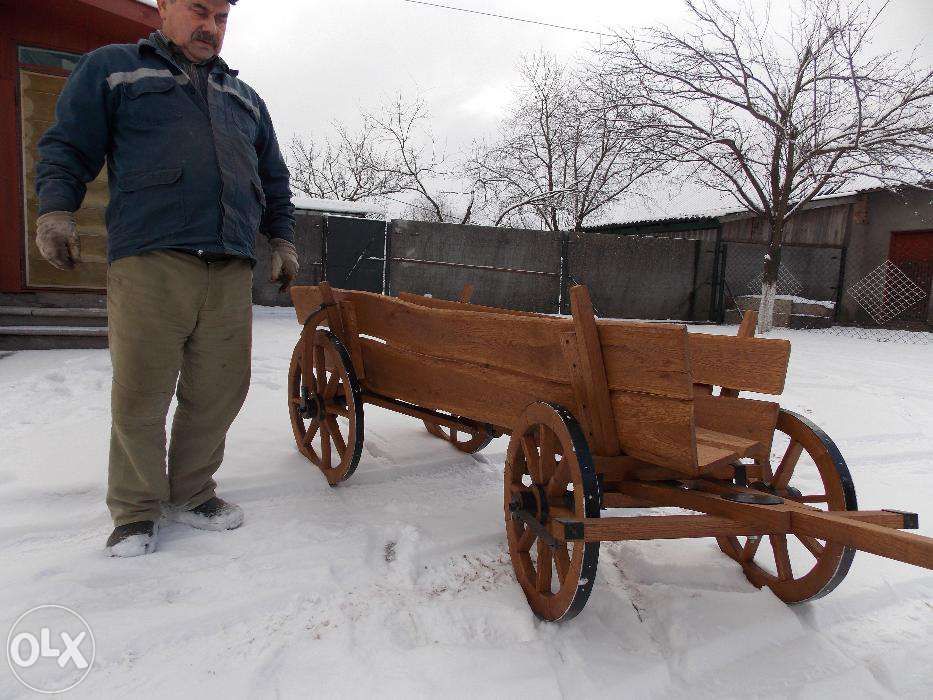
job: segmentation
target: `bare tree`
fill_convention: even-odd
[[[553,56],[543,52],[523,59],[520,66],[521,82],[511,109],[501,126],[496,143],[478,149],[473,165],[477,178],[498,203],[500,212],[495,225],[526,216],[530,209],[543,227],[554,231],[581,230],[587,219],[633,191],[634,186],[657,169],[658,159],[645,157],[648,152],[638,143],[641,133],[618,119],[618,114],[598,90],[588,90],[581,70],[561,63]]]
[[[321,144],[312,136],[304,140],[296,137],[290,144],[289,163],[295,188],[313,197],[346,201],[370,200],[406,194],[411,196],[409,201],[398,200],[416,218],[444,222],[469,223],[477,213],[476,187],[466,175],[465,169],[456,163],[449,165],[447,156],[438,146],[431,132],[429,115],[424,100],[398,96],[381,105],[376,111],[362,111],[360,129],[354,131],[338,121],[334,123],[335,139],[325,138]],[[469,186],[467,193],[446,189],[454,183],[461,188],[465,177]]]
[[[413,194],[416,200],[408,205],[435,221],[468,224],[474,216],[476,200],[475,186],[466,193],[467,203],[459,207],[452,196],[464,193],[442,190],[447,183],[461,181],[464,176],[463,168],[450,166],[447,154],[439,147],[429,127],[430,121],[426,105],[422,99],[409,100],[400,95],[382,106],[379,112],[366,114],[364,118],[373,128],[380,143],[390,155],[380,170],[381,174],[399,183],[400,191]]]
[[[402,180],[390,166],[390,154],[378,145],[379,136],[371,120],[363,120],[361,129],[353,133],[342,123],[334,123],[336,138],[333,142],[326,137],[321,145],[312,136],[305,141],[295,136],[289,146],[289,159],[293,185],[300,191],[312,197],[352,202],[377,198],[394,194],[404,191]]]
[[[786,28],[778,32],[767,13],[745,7],[728,9],[715,0],[686,0],[694,24],[686,33],[663,27],[619,35],[615,42],[597,51],[602,67],[602,88],[618,96],[618,109],[629,120],[635,114],[656,133],[648,142],[660,154],[689,168],[690,175],[705,186],[731,194],[769,225],[769,244],[764,264],[759,331],[771,330],[784,230],[788,221],[818,194],[834,191],[856,177],[867,176],[888,185],[929,181],[933,132],[933,71],[918,65],[915,56],[871,52],[871,39],[884,7],[875,11],[862,1],[850,5],[838,0],[801,0],[793,7]]]

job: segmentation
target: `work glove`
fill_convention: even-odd
[[[272,250],[271,259],[271,276],[270,281],[280,283],[279,292],[285,292],[298,275],[299,266],[296,248],[292,243],[280,238],[271,238],[269,242]]]
[[[55,267],[62,270],[72,270],[81,260],[79,239],[76,228],[75,216],[72,212],[56,211],[44,214],[38,217],[36,243],[40,253],[47,261]]]

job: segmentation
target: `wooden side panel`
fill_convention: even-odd
[[[320,287],[316,286],[292,286],[289,290],[296,313],[297,319],[300,324],[304,322],[310,313],[312,313],[322,302],[322,296]]]
[[[599,331],[609,388],[613,390],[633,391],[686,400],[693,396],[693,382],[687,357],[687,332],[684,326],[661,324],[605,324],[599,321]]]
[[[359,331],[363,335],[384,339],[392,345],[405,347],[422,355],[487,366],[541,377],[570,384],[570,376],[559,342],[559,333],[573,328],[570,319],[511,317],[465,311],[427,308],[389,297],[363,292],[344,292],[346,298],[354,303]]]
[[[697,427],[746,438],[760,443],[761,447],[749,455],[757,462],[765,462],[769,458],[773,435],[777,422],[780,407],[778,403],[748,399],[719,396],[703,396],[697,395],[694,399],[695,421]]]
[[[536,401],[551,401],[569,408],[576,404],[571,386],[479,366],[420,355],[362,337],[361,347],[366,373],[364,385],[367,390],[427,408],[443,410],[474,420],[511,428],[527,405]]]
[[[407,302],[433,308],[460,310],[508,315],[542,318],[554,318],[545,314],[472,304],[461,301],[453,301],[420,295],[407,292],[399,292],[398,298]]]
[[[730,389],[778,395],[783,392],[791,348],[790,341],[775,339],[743,338],[728,336],[692,333],[689,338],[693,380],[698,383],[714,385]]]
[[[628,455],[652,464],[665,467],[691,475],[697,475],[696,445],[693,427],[693,403],[688,401],[615,390],[612,394],[612,405],[621,448]]]

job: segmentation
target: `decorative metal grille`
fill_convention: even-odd
[[[926,291],[901,271],[899,267],[887,259],[846,291],[880,327],[904,315],[927,297]]]

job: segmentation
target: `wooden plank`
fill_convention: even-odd
[[[541,317],[509,317],[456,310],[434,309],[371,293],[344,291],[343,296],[354,303],[359,330],[362,335],[384,339],[390,344],[407,348],[422,355],[486,366],[570,384],[569,371],[558,341],[560,333],[572,328],[572,320]]]
[[[592,452],[596,452],[597,439],[592,419],[592,415],[588,408],[589,404],[589,396],[587,388],[587,380],[580,357],[576,334],[571,331],[560,335],[560,342],[570,374],[571,384],[576,401],[575,406],[575,412]]]
[[[446,411],[476,421],[511,428],[528,404],[537,401],[549,401],[565,406],[573,406],[574,397],[570,386],[538,378],[462,362],[429,357],[363,337],[360,342],[367,376],[363,387],[368,391],[426,408]]]
[[[559,540],[564,540],[566,531],[561,525],[565,523],[583,525],[585,542],[634,540],[672,539],[737,536],[762,536],[772,534],[788,534],[794,531],[796,515],[791,517],[790,529],[776,529],[736,521],[728,518],[706,515],[665,515],[661,516],[639,516],[574,519],[561,518],[552,524],[551,533]],[[903,526],[903,516],[885,511],[852,511],[838,514],[840,519],[847,522],[865,523],[881,529],[879,534],[890,535],[892,530]]]
[[[299,286],[292,286],[289,290],[299,324],[303,324],[307,318],[322,302],[321,289],[317,286],[312,286],[303,285]]]
[[[595,444],[591,447],[597,453],[608,456],[619,455],[620,445],[614,418],[605,364],[592,302],[587,289],[581,285],[575,285],[570,289],[571,307],[579,360],[585,383],[588,405],[583,407],[595,436]]]
[[[893,531],[883,526],[869,522],[863,522],[831,513],[815,510],[794,510],[791,515],[791,524],[792,532],[838,543],[891,559],[920,566],[927,569],[933,569],[933,539],[907,532]]]
[[[771,446],[780,408],[779,403],[723,396],[711,396],[699,395],[694,398],[695,421],[698,431],[703,430],[725,433],[757,443],[758,447],[741,456],[749,456],[759,462],[765,462],[769,459]]]
[[[687,400],[691,399],[694,393],[688,345],[688,334],[684,326],[665,324],[606,324],[600,320],[598,327],[608,385],[611,390],[631,391]]]
[[[417,406],[406,404],[380,395],[364,392],[363,397],[365,402],[379,407],[426,421],[436,425],[466,432],[471,429],[475,429],[480,424],[476,422],[472,424]]]
[[[736,337],[745,338],[751,338],[755,337],[756,328],[758,319],[758,312],[753,310],[748,310],[744,314]]]
[[[760,449],[760,444],[756,441],[738,436],[697,427],[696,432],[697,443],[725,449],[735,453],[741,458],[746,457],[752,452]]]
[[[466,283],[461,291],[459,296],[458,301],[463,304],[469,304],[471,298],[474,292],[474,285],[470,283]]]
[[[531,312],[472,304],[429,297],[408,292],[400,292],[398,298],[406,302],[433,308],[478,312],[514,316],[520,316],[536,318],[555,318],[552,316]]]
[[[670,468],[687,475],[698,475],[697,456],[693,422],[693,402],[631,392],[615,391],[610,395],[621,448],[626,454],[654,465]]]
[[[354,307],[352,302],[341,302],[340,308],[344,331],[344,337],[343,339],[349,350],[357,378],[361,383],[365,378],[365,365],[363,362],[360,346],[359,332]]]
[[[741,522],[760,526],[831,541],[899,561],[933,569],[933,539],[906,532],[897,531],[870,521],[862,521],[852,512],[827,512],[788,499],[779,505],[767,506],[737,503],[720,498],[717,494],[679,488],[664,485],[634,482],[617,483],[616,488],[622,493],[637,498],[654,502],[657,506],[676,506],[732,519]],[[699,484],[724,493],[742,491],[742,489],[722,487],[712,483]]]
[[[691,375],[697,383],[708,384],[731,389],[778,395],[783,392],[791,348],[789,341],[776,339],[742,338],[727,336],[693,333],[690,337]]]

